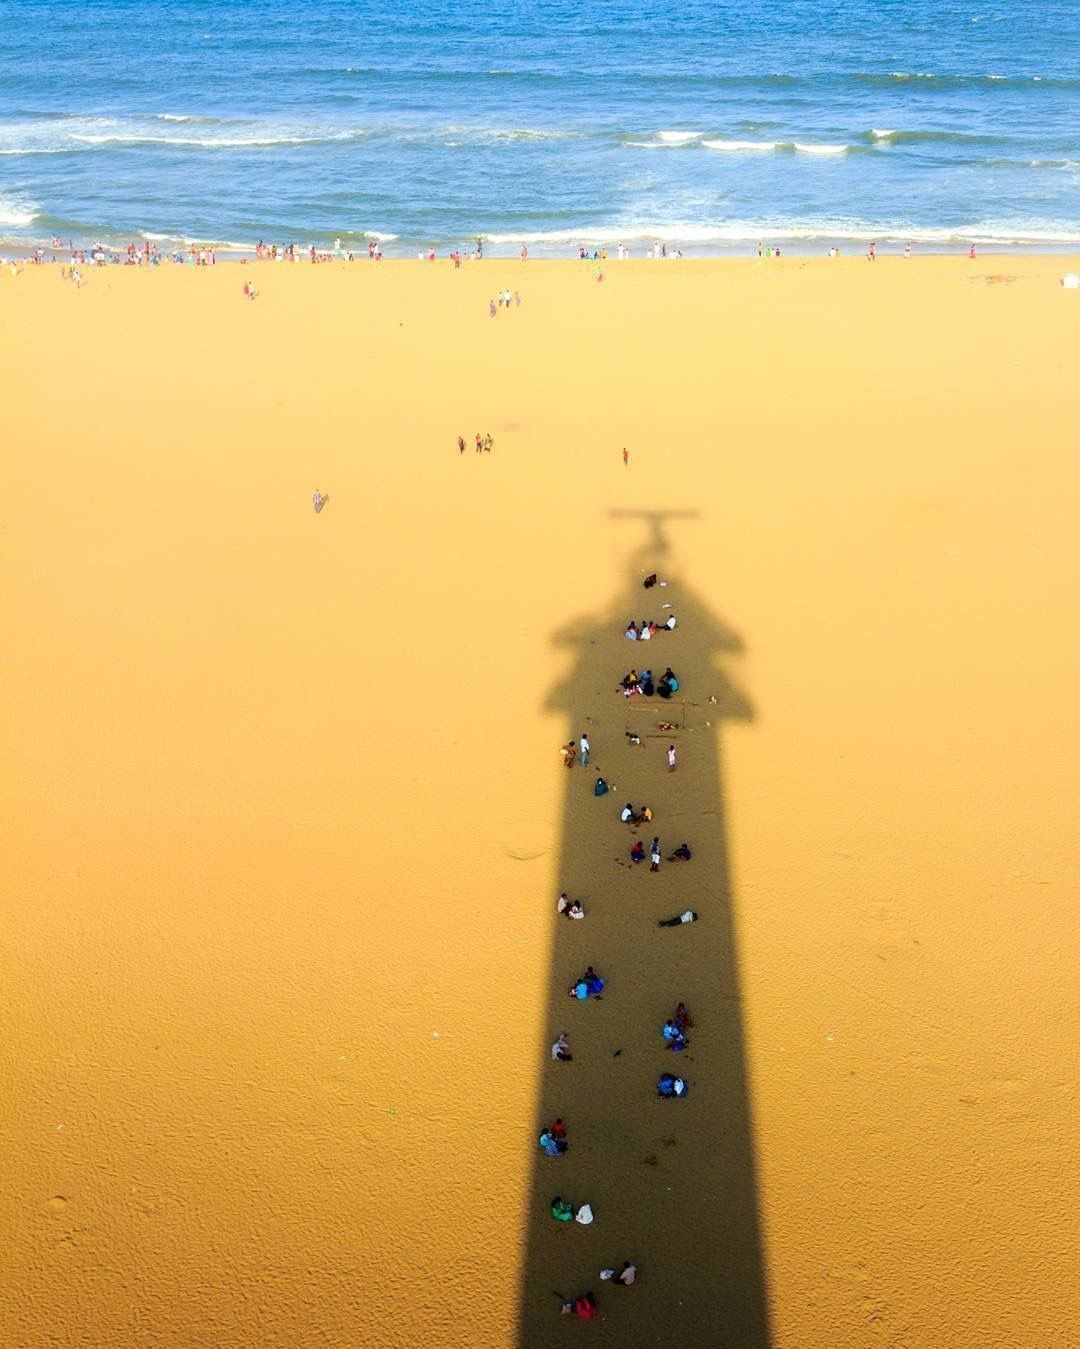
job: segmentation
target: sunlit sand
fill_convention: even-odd
[[[1080,666],[1076,297],[1058,284],[1077,259],[1017,257],[606,263],[499,263],[93,269],[78,291],[49,267],[0,274],[4,715],[5,1185],[0,1340],[5,1345],[473,1345],[738,1343],[733,1327],[757,1323],[777,1346],[1067,1346],[1078,1323],[1076,677]],[[700,847],[685,871],[628,872],[615,807],[592,816],[582,769],[564,770],[558,753],[598,694],[593,758],[621,789],[628,780],[622,627],[652,614],[638,582],[653,536],[638,510],[693,511],[665,525],[691,706],[671,779],[657,747],[648,784],[664,844]],[[570,1166],[597,1210],[592,1228],[560,1231],[537,1206],[549,1185],[537,1145],[569,981],[617,931],[605,1001],[576,1011],[558,1109],[571,1128]],[[658,1105],[658,954],[685,939],[684,995],[697,1015],[688,1100]],[[720,1287],[734,1196],[756,1287],[735,1310]],[[567,1324],[552,1293],[594,1288],[603,1315],[588,1329]],[[638,1263],[634,1289],[607,1289],[594,1256]],[[587,899],[583,924],[556,918],[555,895],[575,885]],[[725,986],[709,974],[724,926],[732,941]],[[690,906],[702,922],[667,933],[654,922]],[[489,297],[508,286],[523,304],[488,318]],[[738,1147],[722,1123],[742,1088]],[[604,1132],[617,1101],[626,1134]]]

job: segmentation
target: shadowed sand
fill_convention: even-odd
[[[95,271],[77,291],[49,268],[0,273],[0,626],[5,637],[0,752],[5,1008],[0,1147],[8,1163],[0,1223],[0,1341],[6,1346],[499,1346],[591,1332],[559,1317],[552,1292],[593,1287],[611,1313],[594,1338],[659,1344],[680,1315],[696,1345],[767,1331],[777,1349],[1065,1347],[1080,1319],[1077,1297],[1077,902],[1080,424],[1075,398],[1077,298],[1057,284],[1074,259],[693,261],[594,267],[508,262]],[[696,707],[673,779],[655,762],[645,783],[664,844],[699,844],[686,874],[633,875],[612,864],[627,840],[557,753],[589,712],[603,771],[625,708],[594,701],[615,680],[644,526],[611,511],[695,510],[669,528],[687,695],[734,689],[717,718]],[[598,1211],[592,1229],[542,1231],[536,1124],[553,1110],[572,1127],[566,1175]],[[656,1030],[680,996],[697,1016],[689,1098],[664,1110],[647,1093],[664,1061]],[[610,962],[611,996],[582,1008],[555,1001],[581,958]],[[641,1287],[604,1291],[596,1270],[626,1257],[641,1264]],[[699,881],[701,922],[685,930],[655,928]],[[591,915],[571,932],[553,908],[559,889],[580,887]],[[578,1055],[565,1080],[549,1068],[550,1031],[568,1028]],[[522,307],[487,318],[491,294],[520,289]],[[629,756],[609,776],[640,797]],[[478,433],[494,436],[492,454],[458,453]]]
[[[609,611],[564,627],[555,641],[574,656],[574,668],[551,696],[552,709],[566,718],[567,739],[588,731],[591,762],[567,775],[558,886],[586,904],[585,921],[559,923],[551,958],[551,1008],[538,1059],[544,1063],[537,1128],[561,1114],[569,1130],[570,1150],[560,1159],[536,1153],[519,1336],[522,1348],[562,1342],[553,1289],[572,1295],[594,1289],[601,1311],[599,1343],[769,1345],[769,1334],[736,945],[731,913],[724,796],[719,743],[725,721],[750,718],[750,707],[723,669],[742,644],[671,569],[663,517],[652,517],[646,543],[626,562],[627,583]],[[682,682],[676,698],[623,698],[614,687],[629,666],[661,672],[670,663]],[[660,835],[666,855],[687,840],[694,855],[689,863],[662,863],[658,874],[627,859],[631,840]],[[658,1029],[683,1000],[696,1021],[687,1051],[665,1053]],[[590,1227],[554,1222],[548,1208],[556,1192],[590,1204],[597,1218]],[[574,1003],[565,989],[590,962],[608,982],[602,1002]],[[628,619],[663,619],[674,611],[679,626],[647,643],[629,643],[622,634]],[[639,1265],[638,1280],[630,1291],[598,1280],[598,1270],[629,1258]],[[685,1100],[660,1102],[655,1083],[663,1070],[686,1076],[690,1089]],[[631,832],[617,817],[624,801],[651,805],[655,820]],[[545,1052],[563,1028],[568,1031],[574,1062],[556,1063]],[[661,931],[656,921],[691,907],[700,913],[698,924]],[[668,774],[664,750],[676,743],[679,766]],[[592,790],[599,773],[613,789],[598,799]],[[644,591],[640,580],[657,571],[665,583]],[[678,729],[660,733],[656,723],[671,720]],[[639,734],[640,746],[628,744],[627,730]]]

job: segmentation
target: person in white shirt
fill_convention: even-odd
[[[698,918],[698,913],[688,910],[677,916],[666,920],[659,920],[657,925],[663,927],[672,927],[687,923],[697,922]]]

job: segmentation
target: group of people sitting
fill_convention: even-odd
[[[572,920],[579,920],[585,918],[585,913],[583,907],[579,901],[569,899],[564,891],[559,897],[557,903],[557,911],[559,915]]]
[[[662,624],[657,624],[654,620],[646,619],[641,621],[640,628],[632,619],[628,624],[624,634],[628,640],[649,640],[659,632],[672,631],[677,627],[677,617],[672,613]]]
[[[591,1207],[588,1203],[582,1204],[575,1209],[574,1205],[560,1196],[555,1196],[551,1204],[550,1210],[552,1218],[561,1222],[566,1222],[573,1219],[584,1225],[590,1224],[593,1220],[593,1215]]]
[[[633,668],[623,677],[616,691],[620,692],[627,697],[642,695],[651,697],[654,693],[665,699],[669,698],[681,688],[680,681],[669,666],[660,679],[654,683],[652,670],[646,669],[639,673]]]

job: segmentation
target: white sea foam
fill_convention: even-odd
[[[677,145],[687,143],[699,138],[703,133],[695,131],[662,130],[657,133],[658,140],[666,144]]]
[[[40,206],[21,194],[10,194],[0,193],[0,226],[23,228],[31,225],[40,212]]]
[[[713,150],[731,152],[769,152],[778,148],[780,142],[765,142],[734,140],[709,139],[701,142],[703,146]]]
[[[19,121],[0,124],[0,155],[34,155],[78,152],[103,146],[143,144],[211,149],[222,148],[254,148],[355,140],[367,134],[365,128],[340,128],[240,121],[221,122],[217,119],[173,114],[153,114],[142,118],[74,117]]]
[[[848,145],[814,144],[794,142],[795,150],[802,153],[821,156],[845,154],[849,149]]]
[[[875,140],[890,140],[900,133],[894,129],[879,129],[873,128],[870,132],[871,138]]]
[[[695,246],[720,245],[750,245],[758,239],[805,244],[811,242],[855,242],[861,246],[873,238],[884,244],[918,243],[960,246],[974,242],[988,245],[1017,246],[1068,245],[1080,243],[1080,230],[1071,222],[1006,220],[974,222],[928,229],[906,221],[867,221],[842,217],[809,221],[771,217],[754,220],[733,220],[728,222],[655,224],[637,221],[546,231],[485,235],[492,244],[512,244],[610,246],[619,242],[635,246],[655,241]]]

